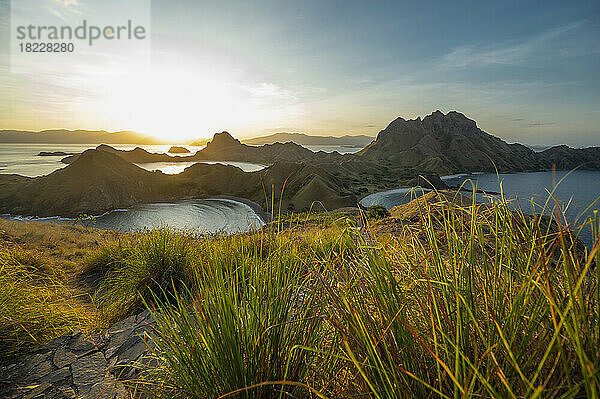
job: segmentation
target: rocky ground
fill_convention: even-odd
[[[148,310],[136,315],[112,325],[106,332],[96,337],[88,338],[79,331],[74,331],[57,338],[40,348],[2,365],[0,369],[0,398],[71,398],[108,399],[125,398],[130,396],[126,388],[127,382],[135,380],[143,369],[155,362],[151,354],[154,321]]]

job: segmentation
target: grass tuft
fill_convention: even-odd
[[[94,313],[64,282],[65,275],[62,269],[53,265],[38,254],[34,254],[23,250],[18,247],[0,251],[0,358],[14,356],[46,342],[76,328],[86,331],[92,330],[95,323]]]

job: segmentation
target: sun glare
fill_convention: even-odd
[[[169,142],[183,142],[195,139],[211,137],[214,132],[226,130],[230,131],[245,130],[254,125],[258,126],[266,121],[276,124],[295,112],[287,104],[282,104],[281,95],[275,88],[269,86],[269,90],[264,89],[265,83],[255,84],[243,82],[240,77],[213,69],[209,70],[193,70],[175,67],[167,70],[155,70],[149,73],[111,75],[95,79],[102,93],[95,101],[91,109],[85,110],[90,116],[99,114],[109,116],[111,125],[123,129],[133,130]]]

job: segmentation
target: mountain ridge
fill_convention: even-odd
[[[146,136],[136,132],[124,130],[122,131],[110,132],[103,130],[91,130],[79,129],[75,130],[61,129],[49,129],[40,131],[8,130],[0,130],[0,143],[29,143],[52,144],[99,144],[103,143],[112,144],[142,144],[149,145],[162,144],[159,140]]]
[[[63,159],[70,165],[46,176],[31,178],[15,175],[0,175],[0,212],[44,216],[76,216],[80,213],[97,213],[143,202],[220,195],[228,195],[247,199],[268,207],[267,199],[273,197],[283,210],[305,210],[318,201],[328,209],[356,204],[357,199],[370,193],[415,184],[423,180],[418,176],[429,176],[429,180],[439,180],[436,176],[455,173],[489,171],[507,172],[547,170],[555,166],[562,169],[578,168],[600,170],[600,147],[576,149],[564,145],[537,152],[521,144],[510,144],[479,129],[475,121],[455,111],[445,114],[437,111],[428,116],[411,120],[397,118],[379,133],[376,140],[357,154],[314,152],[295,143],[278,143],[255,146],[245,145],[226,132],[217,133],[205,148],[188,157],[151,153],[139,147],[130,151],[120,151],[106,145]],[[131,164],[163,161],[238,161],[262,163],[269,166],[259,171],[245,172],[233,166],[196,163],[177,175],[166,175],[160,172],[150,172]]]
[[[363,147],[367,145],[375,139],[375,137],[364,135],[325,136],[311,135],[300,133],[279,132],[269,135],[240,140],[245,144],[252,145],[259,145],[272,144],[276,142],[284,143],[291,142],[301,145],[316,146],[320,145],[327,146],[342,146]]]

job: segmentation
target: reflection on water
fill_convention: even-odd
[[[230,165],[235,166],[241,169],[245,172],[251,172],[260,170],[265,168],[265,165],[244,162],[224,161],[214,162],[207,161],[203,162],[164,162],[142,163],[137,163],[136,165],[144,169],[151,171],[159,170],[166,174],[178,174],[184,171],[184,169],[197,163]]]
[[[157,228],[167,227],[182,231],[200,234],[208,234],[219,233],[230,234],[246,232],[258,229],[266,223],[247,205],[236,201],[225,199],[190,199],[171,203],[158,203],[138,205],[128,209],[119,209],[111,211],[99,216],[81,221],[76,219],[56,217],[36,218],[2,215],[5,219],[41,222],[68,223],[81,223],[88,227],[92,227],[130,232],[147,230]]]
[[[360,202],[360,204],[366,207],[377,205],[382,205],[389,210],[395,206],[403,205],[431,190],[425,189],[418,187],[412,188],[400,188],[371,194],[363,198]]]
[[[93,223],[95,227],[106,229],[112,229],[124,231],[137,231],[163,227],[169,227],[179,230],[190,231],[198,233],[225,233],[230,234],[250,231],[261,227],[264,223],[260,218],[249,206],[236,201],[221,199],[195,199],[180,201],[173,203],[158,203],[138,205],[128,209],[114,210],[98,217],[93,221],[85,221],[88,225]]]
[[[152,163],[137,163],[134,164],[140,167],[149,171],[154,171],[159,170],[165,174],[173,175],[181,173],[186,168],[196,163],[197,162],[154,162]]]

